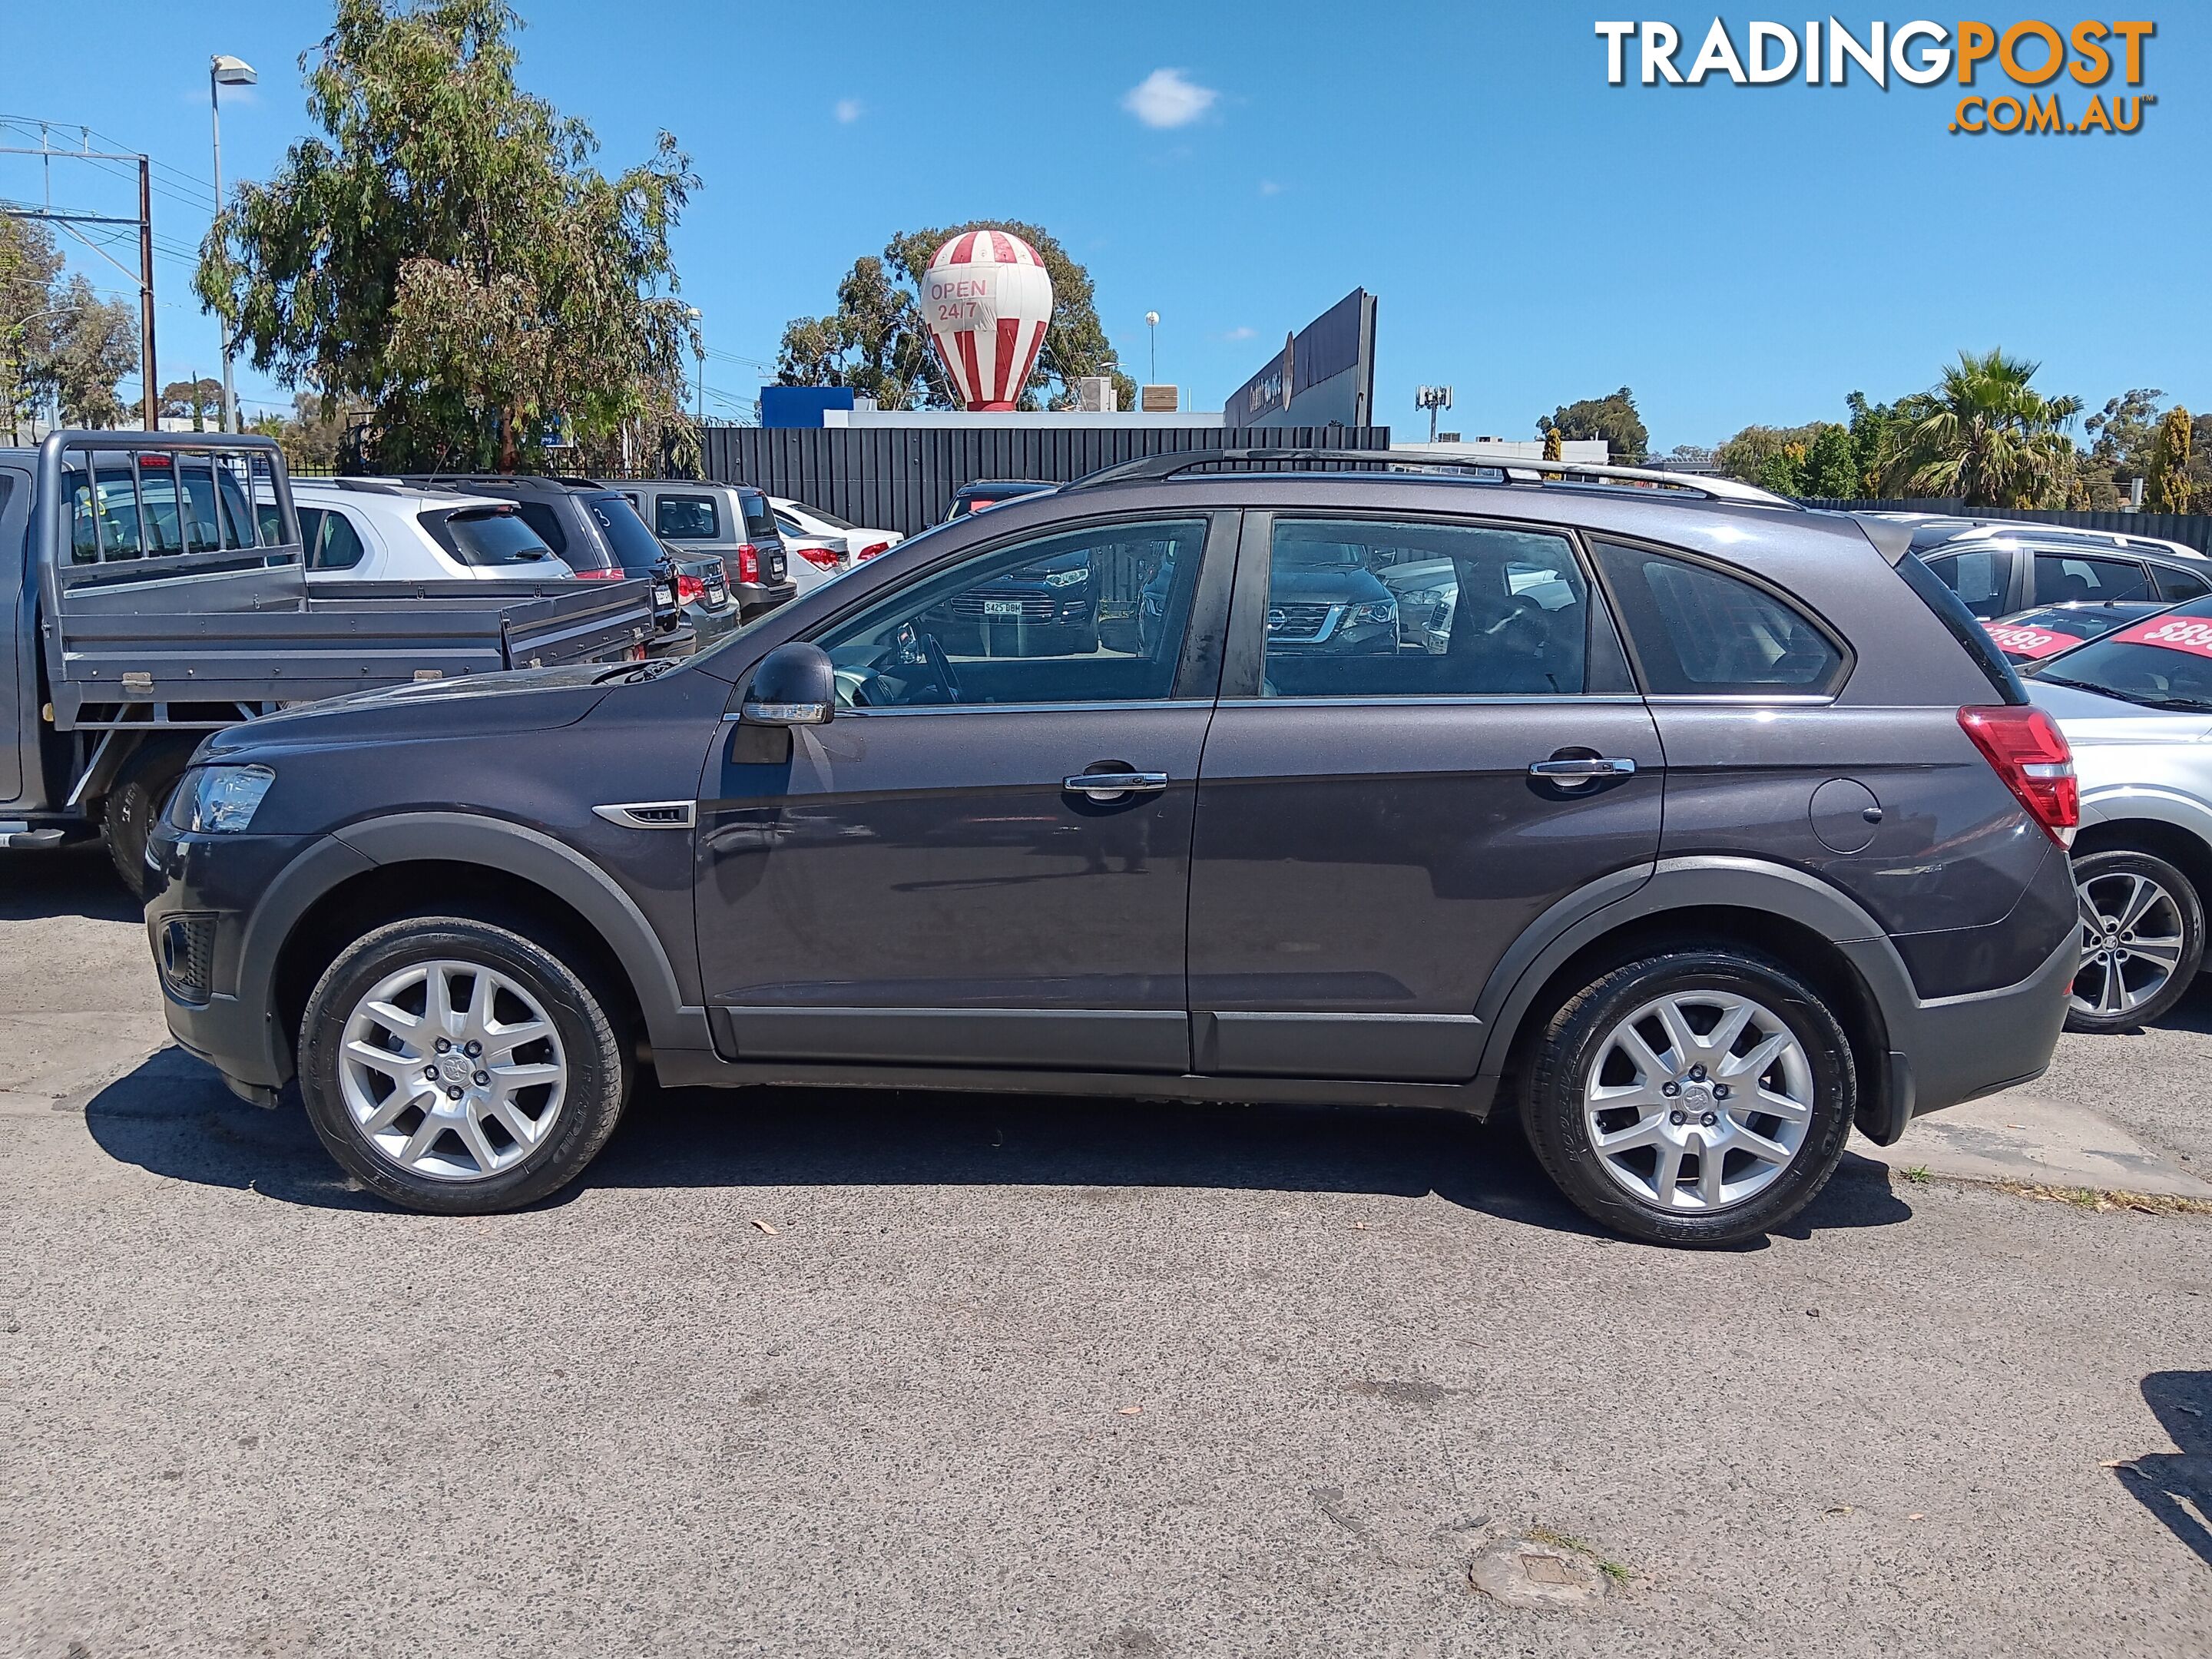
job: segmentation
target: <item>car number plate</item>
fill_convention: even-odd
[[[653,601],[656,606],[667,606],[674,602],[673,590],[665,584],[654,583],[652,590]]]
[[[1019,617],[1021,613],[1021,605],[1018,600],[986,600],[983,604],[984,615],[994,617]]]

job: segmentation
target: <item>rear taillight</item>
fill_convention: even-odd
[[[620,569],[611,568],[578,568],[572,573],[577,580],[619,580],[624,578],[625,573]]]
[[[738,579],[741,583],[757,584],[760,580],[760,558],[757,548],[750,543],[739,544],[736,550]]]
[[[1966,706],[1958,710],[1958,722],[2027,812],[2062,845],[2069,845],[2079,818],[2078,786],[2069,744],[2060,729],[2045,711],[2031,705]]]
[[[827,546],[800,544],[796,547],[800,556],[814,566],[825,570],[835,571],[838,567],[838,558],[834,550]]]
[[[703,603],[705,597],[705,584],[702,578],[679,573],[675,577],[675,587],[678,602],[681,604],[692,604]]]
[[[872,559],[889,550],[890,544],[887,542],[879,542],[863,548],[857,556],[858,560],[864,561]]]

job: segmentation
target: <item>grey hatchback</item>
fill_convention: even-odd
[[[1787,1222],[1829,1178],[1851,1127],[1893,1142],[1913,1116],[2037,1075],[2055,1046],[2075,966],[2069,754],[1960,601],[1910,555],[1904,528],[1813,512],[1727,482],[1534,462],[1503,474],[1360,456],[1240,451],[1148,458],[927,532],[685,663],[536,672],[349,697],[231,727],[204,744],[149,852],[163,883],[147,915],[173,1031],[247,1097],[271,1103],[295,1074],[317,1133],[361,1183],[399,1205],[459,1214],[525,1205],[574,1180],[607,1139],[641,1068],[668,1085],[832,1085],[1401,1105],[1516,1117],[1545,1169],[1583,1212],[1636,1237],[1692,1245],[1738,1242]],[[1432,649],[1313,653],[1270,622],[1322,547],[1347,565],[1448,564],[1456,599]],[[1146,599],[1146,628],[1001,653],[988,630],[938,631],[969,595],[1035,569],[1105,573]]]

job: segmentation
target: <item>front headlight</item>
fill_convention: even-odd
[[[1088,580],[1089,573],[1087,568],[1078,568],[1073,569],[1047,573],[1042,579],[1046,586],[1056,588],[1068,586]]]
[[[195,833],[241,832],[248,829],[258,808],[276,778],[272,769],[255,765],[218,765],[198,769],[188,775],[172,806],[172,817],[178,828]]]
[[[1347,620],[1347,626],[1370,624],[1396,625],[1397,608],[1395,600],[1386,600],[1358,604],[1352,607]]]

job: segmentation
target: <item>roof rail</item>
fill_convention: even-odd
[[[1133,480],[1161,480],[1205,466],[1229,464],[1325,463],[1335,467],[1378,471],[1402,469],[1494,474],[1502,484],[1539,483],[1548,476],[1570,483],[1581,479],[1653,484],[1712,500],[1797,508],[1795,500],[1734,479],[1674,473],[1661,469],[1512,458],[1450,457],[1375,450],[1249,447],[1182,451],[1139,457],[1085,475],[1063,488],[1077,489]]]

